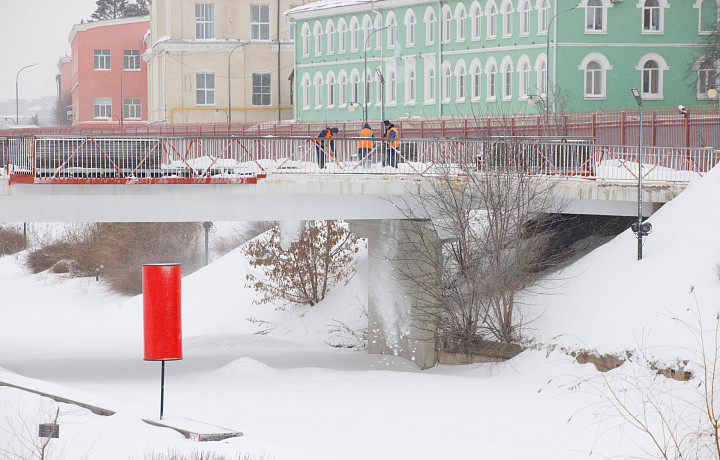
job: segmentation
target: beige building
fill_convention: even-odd
[[[150,17],[150,32],[146,39],[147,51],[143,56],[148,65],[148,122],[168,124],[191,123],[260,122],[292,118],[292,73],[294,61],[294,31],[284,14],[292,5],[285,0],[151,0]]]

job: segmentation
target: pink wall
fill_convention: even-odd
[[[123,50],[139,50],[141,54],[145,51],[143,39],[150,26],[149,20],[126,23],[117,23],[124,20],[112,20],[80,26],[72,41],[71,84],[66,86],[63,81],[62,88],[69,86],[72,91],[73,106],[77,113],[75,123],[111,123],[106,119],[94,119],[94,103],[96,97],[112,98],[112,124],[119,124],[121,113],[121,70],[123,66]],[[130,120],[127,113],[123,122],[129,124],[147,121],[147,66],[141,57],[140,62],[140,70],[122,70],[122,98],[141,99],[142,114],[140,120]],[[110,70],[94,70],[93,53],[95,49],[109,49],[111,58]]]

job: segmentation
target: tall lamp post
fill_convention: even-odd
[[[364,92],[364,102],[363,106],[364,110],[364,123],[367,123],[367,110],[369,83],[367,80],[367,56],[368,42],[376,32],[384,30],[391,26],[391,24],[390,24],[378,29],[374,29],[366,38],[364,44],[364,65],[363,70]]]
[[[649,235],[652,229],[651,223],[647,222],[643,223],[642,202],[642,137],[643,115],[643,100],[640,91],[636,88],[632,88],[631,91],[639,107],[640,115],[639,135],[638,146],[638,216],[637,221],[631,225],[631,229],[636,235],[638,242],[637,256],[638,260],[642,260],[642,242],[643,236]]]
[[[229,126],[232,121],[232,115],[231,117],[232,112],[231,93],[231,58],[234,51],[238,48],[248,43],[244,41],[234,46],[231,50],[228,57],[228,111],[227,122]]]
[[[20,72],[25,69],[37,65],[37,63],[35,63],[21,68],[17,73],[16,76],[16,125],[20,124],[19,123],[19,90],[18,92],[19,85],[18,81]]]
[[[572,10],[578,8],[579,4],[572,7],[562,11],[555,13],[549,22],[548,25],[546,41],[546,57],[547,61],[545,89],[547,102],[550,100],[550,89],[549,85],[550,77],[550,68],[549,63],[550,57],[550,29],[552,24],[559,15]],[[553,111],[555,108],[555,99],[553,96]],[[557,44],[555,44],[555,53],[557,53]],[[556,55],[553,62],[556,67]],[[555,72],[552,73],[555,75]]]

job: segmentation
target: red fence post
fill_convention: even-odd
[[[690,145],[690,134],[689,123],[690,113],[689,111],[684,114],[684,119],[685,141],[685,147],[689,147]]]
[[[652,136],[651,144],[653,147],[657,146],[656,143],[656,121],[657,111],[653,111],[652,114],[651,120],[652,126],[651,124]]]
[[[621,137],[620,141],[620,145],[625,145],[625,111],[622,111],[621,114],[620,125]]]

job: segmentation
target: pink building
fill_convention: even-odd
[[[61,99],[71,100],[72,125],[105,123],[122,124],[143,123],[147,122],[147,67],[141,56],[145,51],[144,38],[150,27],[149,16],[92,22],[73,26],[69,38],[72,50],[68,72],[67,65],[60,64],[60,83]],[[65,81],[68,73],[69,80]]]

